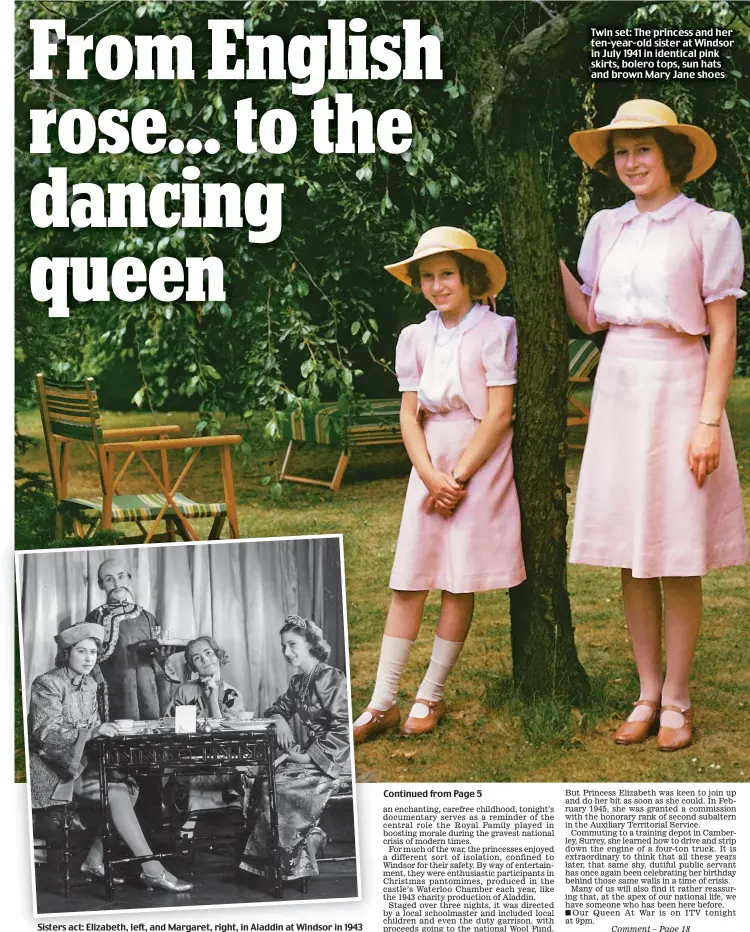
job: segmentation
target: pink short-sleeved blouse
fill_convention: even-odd
[[[600,327],[609,325],[659,325],[694,335],[708,333],[704,305],[728,296],[742,297],[743,262],[741,232],[738,222],[731,214],[711,210],[680,194],[654,212],[640,212],[632,200],[616,210],[604,210],[594,215],[587,228],[578,263],[583,292],[593,297],[593,322]]]
[[[455,357],[460,353],[460,344],[475,327],[482,324],[481,363],[484,370],[484,386],[489,387],[512,385],[517,382],[517,337],[515,319],[498,316],[486,305],[475,305],[464,318],[458,328]],[[400,392],[420,391],[427,366],[427,357],[433,352],[439,331],[440,316],[438,311],[434,310],[428,313],[424,322],[407,326],[400,334],[396,350],[396,371]],[[464,399],[466,386],[462,386]]]

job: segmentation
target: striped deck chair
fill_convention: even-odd
[[[370,400],[363,403],[362,410],[356,413],[343,412],[337,403],[305,404],[276,413],[281,438],[289,441],[281,469],[280,480],[326,487],[334,491],[340,487],[349,459],[351,449],[357,447],[402,444],[399,417],[401,398]],[[341,451],[331,480],[327,481],[294,475],[289,472],[291,456],[296,442],[309,442],[332,447]]]
[[[36,380],[43,430],[57,510],[57,534],[63,536],[66,515],[71,519],[76,536],[87,539],[98,529],[110,529],[114,523],[134,522],[142,532],[142,542],[175,539],[175,530],[184,541],[201,539],[189,521],[199,518],[213,518],[209,539],[220,537],[224,523],[228,520],[231,538],[239,535],[229,447],[242,441],[239,435],[185,438],[168,436],[180,432],[178,424],[104,430],[101,426],[96,385],[92,378],[73,384],[54,382],[38,373]],[[201,451],[209,446],[219,449],[225,501],[205,504],[194,501],[179,491]],[[102,494],[101,500],[68,497],[70,446],[73,441],[82,441],[97,464]],[[143,465],[154,487],[154,491],[140,494],[120,494],[119,486],[128,468],[134,461]],[[188,450],[192,450],[176,481],[170,481],[168,455],[170,450]],[[162,519],[166,524],[166,534],[156,537],[155,533]],[[158,456],[157,470],[149,460],[148,454]],[[125,458],[116,471],[117,456]],[[143,521],[152,521],[150,529]]]
[[[574,397],[575,392],[581,384],[588,384],[591,380],[590,376],[597,365],[600,357],[600,351],[596,343],[590,339],[577,338],[569,340],[568,398],[568,404],[575,410],[567,418],[567,427],[589,424],[590,409],[579,400]],[[583,449],[580,445],[570,444],[571,449]]]

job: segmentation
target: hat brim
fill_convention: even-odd
[[[408,274],[408,269],[411,264],[442,253],[449,252],[459,253],[482,264],[487,271],[490,281],[490,285],[487,294],[494,295],[503,290],[507,280],[507,272],[503,261],[494,253],[489,250],[478,248],[466,248],[456,247],[447,249],[444,245],[428,248],[402,261],[384,266],[385,270],[405,284],[411,286],[412,282]]]
[[[710,169],[717,159],[717,151],[713,140],[707,132],[701,128],[687,124],[676,124],[672,125],[649,123],[638,119],[628,120],[623,119],[614,124],[594,129],[577,131],[569,135],[569,143],[578,156],[592,168],[596,168],[597,162],[607,153],[608,136],[610,132],[659,128],[686,136],[693,142],[695,149],[691,171],[685,176],[685,181],[694,180]]]

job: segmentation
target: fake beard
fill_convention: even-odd
[[[127,587],[117,587],[108,593],[107,604],[110,609],[120,609],[124,611],[131,611],[134,607],[134,598],[132,593]]]

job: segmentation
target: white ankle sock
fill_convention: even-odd
[[[464,645],[464,641],[458,642],[445,640],[436,635],[434,639],[430,664],[423,680],[417,692],[416,700],[424,699],[434,702],[443,699],[445,683]]]
[[[410,654],[414,642],[411,640],[384,635],[382,640],[381,651],[374,689],[369,706],[382,711],[389,709],[395,702],[401,676]]]

